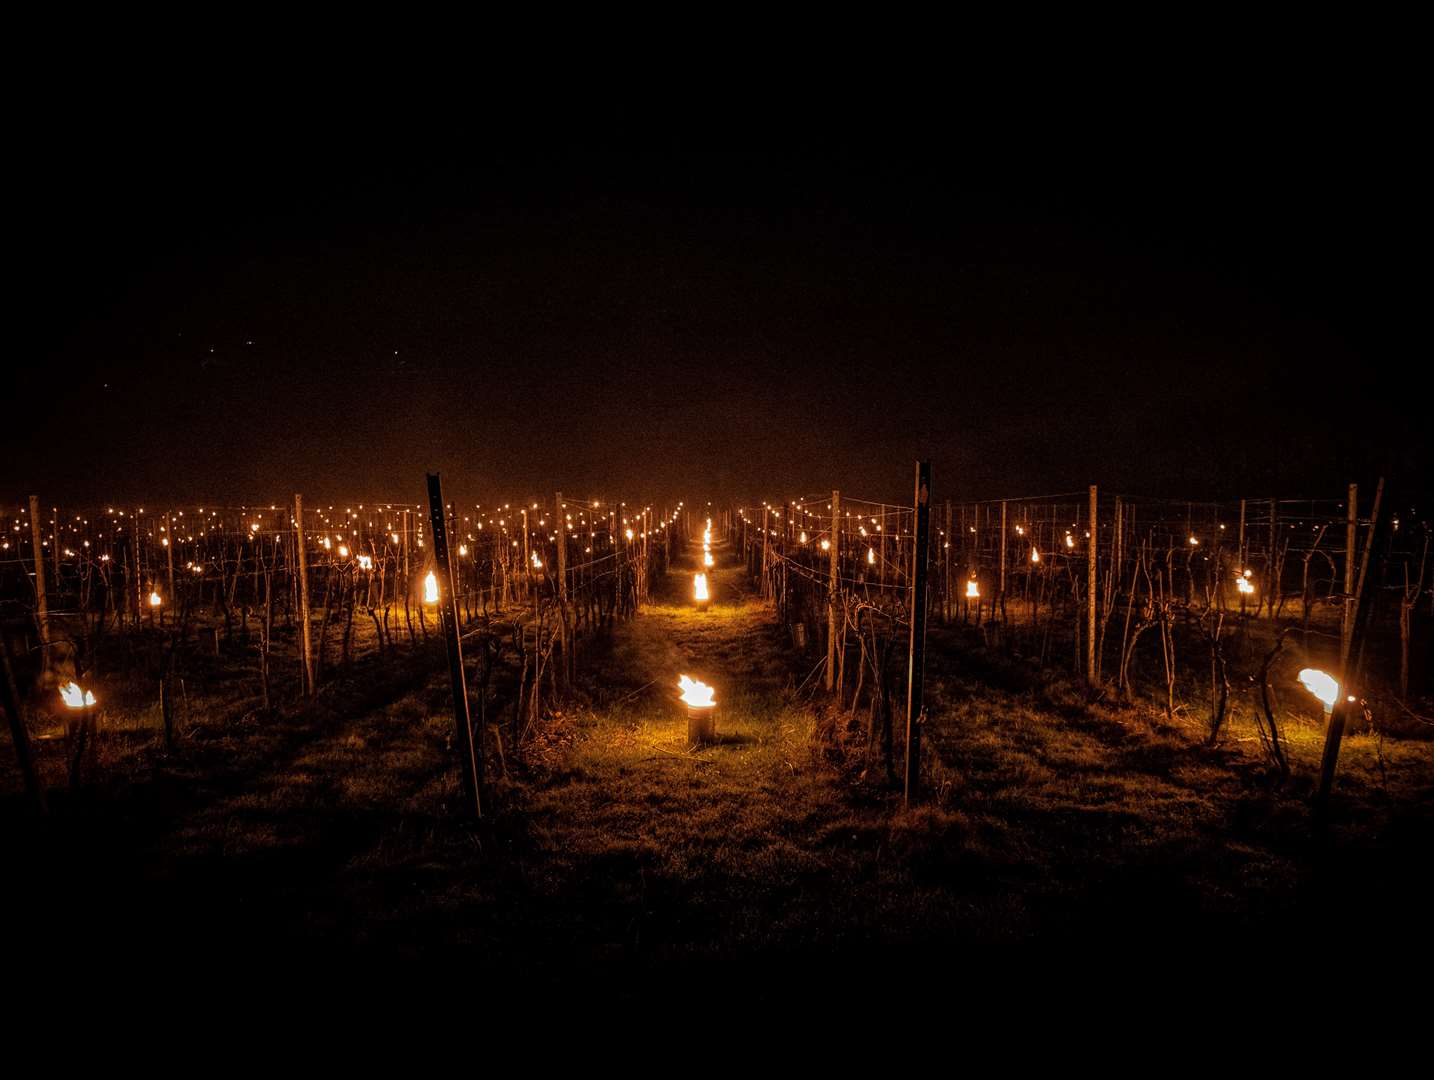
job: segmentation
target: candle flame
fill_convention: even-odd
[[[694,599],[697,601],[706,601],[710,599],[708,589],[707,576],[703,573],[696,573],[694,576]]]
[[[1237,576],[1236,581],[1238,591],[1242,594],[1254,594],[1255,588],[1251,581],[1245,576]]]
[[[714,689],[701,681],[691,679],[684,674],[679,677],[679,685],[682,690],[681,699],[685,704],[694,707],[710,707],[715,705]]]
[[[1331,710],[1339,692],[1339,685],[1333,677],[1326,673],[1317,669],[1305,668],[1298,673],[1298,679],[1305,688],[1325,705],[1327,711]]]
[[[70,708],[77,708],[91,707],[96,704],[96,698],[91,691],[81,689],[74,681],[70,681],[67,685],[59,688],[59,692],[66,706]]]
[[[867,554],[867,561],[869,565],[874,565],[876,561],[875,553],[873,548],[869,547]]]
[[[1030,560],[1034,564],[1041,562],[1039,553],[1036,547],[1032,546]]]
[[[532,566],[536,569],[542,569],[543,564],[537,552],[536,551],[531,553],[531,560]]]
[[[367,555],[359,555],[358,558],[360,569],[367,571],[372,570],[373,566],[371,556]]]
[[[978,584],[974,578],[967,581],[966,594],[967,598],[979,598],[980,594]]]
[[[349,554],[348,546],[341,544],[338,549],[338,553],[341,558],[347,558]]]
[[[424,580],[424,603],[437,603],[439,598],[438,587],[435,572],[429,571]]]
[[[149,604],[153,607],[158,607],[162,605],[162,598],[157,591],[152,591],[149,597]]]

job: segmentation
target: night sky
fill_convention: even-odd
[[[1331,497],[1392,467],[1406,484],[1423,483],[1429,467],[1427,344],[1413,333],[1425,294],[1426,194],[1404,118],[1354,104],[1131,116],[1118,122],[1077,115],[991,134],[938,123],[653,140],[579,131],[558,136],[404,133],[387,124],[284,128],[139,120],[60,134],[41,117],[22,135],[34,151],[11,215],[22,355],[13,352],[0,477],[7,502],[34,492],[63,506],[118,501],[268,502],[299,490],[314,499],[420,499],[424,469],[439,468],[456,496],[477,501],[552,493],[746,499],[844,489],[856,496],[906,498],[912,457],[932,457],[939,497],[1033,496],[1084,487],[1201,499],[1278,494]]]

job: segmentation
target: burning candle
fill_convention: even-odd
[[[974,578],[967,581],[966,592],[967,598],[980,598],[978,583]]]
[[[427,573],[424,582],[424,602],[433,604],[438,602],[439,597],[438,586],[435,573],[431,571]]]
[[[1301,684],[1323,704],[1326,715],[1330,714],[1339,694],[1339,684],[1329,674],[1317,669],[1304,668],[1297,675]]]
[[[693,680],[684,674],[679,677],[679,686],[682,690],[681,699],[686,707],[688,715],[688,741],[693,744],[712,741],[715,737],[715,697],[713,688],[698,680]]]
[[[66,707],[73,709],[81,709],[95,706],[97,702],[93,693],[87,690],[83,690],[72,680],[64,686],[59,688],[59,692]]]

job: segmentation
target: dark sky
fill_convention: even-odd
[[[831,125],[671,138],[576,129],[553,136],[471,129],[399,130],[390,117],[304,118],[276,128],[246,121],[99,117],[77,132],[34,118],[21,137],[32,153],[10,221],[23,355],[12,355],[0,497],[13,502],[32,491],[68,504],[129,500],[270,501],[299,490],[316,499],[419,499],[425,468],[440,468],[459,497],[481,501],[543,493],[705,498],[788,496],[841,487],[860,497],[906,497],[912,457],[929,455],[945,495],[979,497],[1065,492],[1095,482],[1111,490],[1201,498],[1277,494],[1330,496],[1392,464],[1411,483],[1429,468],[1427,343],[1413,332],[1426,294],[1427,181],[1403,116],[1368,102],[1269,99],[1254,106],[1045,117],[1042,125]]]

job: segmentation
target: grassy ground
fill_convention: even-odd
[[[1421,874],[1434,838],[1434,745],[1360,736],[1346,742],[1337,797],[1326,819],[1309,809],[1320,740],[1316,724],[1291,724],[1295,779],[1280,790],[1271,786],[1249,728],[1238,721],[1220,748],[1203,748],[1198,724],[1165,726],[1146,708],[1090,706],[1079,688],[938,629],[931,648],[929,803],[903,813],[896,789],[860,776],[862,762],[847,748],[814,738],[828,708],[806,683],[815,657],[798,655],[743,586],[739,567],[718,567],[713,609],[697,614],[687,602],[691,563],[657,585],[655,603],[589,652],[583,689],[492,785],[493,815],[479,827],[456,821],[446,670],[436,647],[414,649],[400,662],[362,662],[328,687],[317,705],[262,717],[237,685],[215,675],[174,753],[160,751],[147,720],[112,724],[94,781],[74,797],[59,794],[49,823],[27,817],[9,753],[3,760],[3,825],[28,945],[47,958],[259,973],[465,969],[507,993],[588,988],[608,1002],[654,1001],[691,987],[739,988],[752,1001],[811,1000],[864,973],[916,972],[938,981],[980,971],[981,986],[1024,984],[1030,969],[1097,971],[1135,964],[1158,980],[1217,956],[1255,958],[1276,968],[1321,963],[1320,934],[1333,927],[1339,957],[1367,964],[1429,948]],[[718,688],[718,743],[690,749],[675,682],[685,672]],[[53,780],[57,751],[41,744]]]

